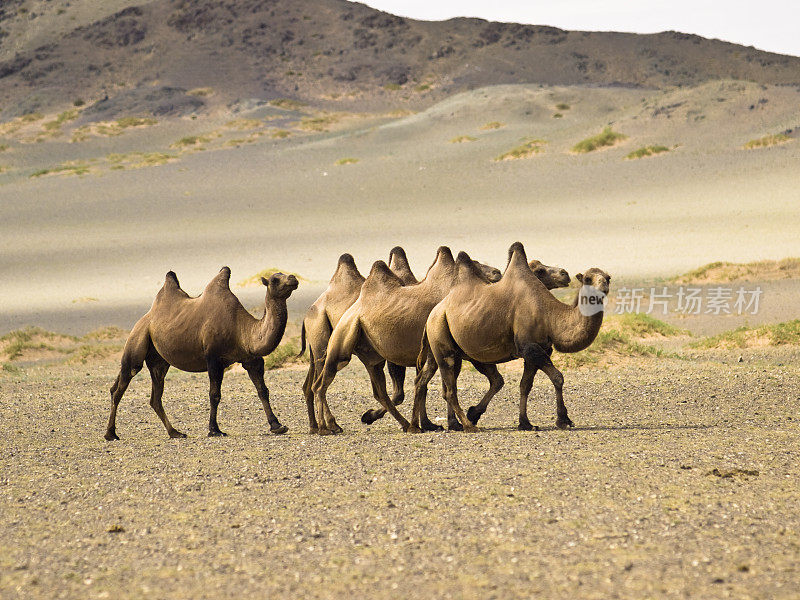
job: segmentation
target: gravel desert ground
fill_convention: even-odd
[[[171,441],[147,404],[149,380],[138,376],[120,407],[118,443],[102,440],[113,368],[108,364],[35,368],[0,378],[0,412],[5,431],[0,443],[4,466],[0,483],[0,589],[4,598],[133,598],[344,597],[369,593],[370,597],[514,598],[537,597],[623,598],[796,598],[800,535],[798,476],[800,461],[800,376],[797,351],[745,350],[742,364],[731,352],[686,360],[645,358],[614,367],[567,369],[565,393],[575,430],[555,430],[551,386],[539,380],[532,396],[531,419],[542,431],[516,431],[517,369],[504,369],[507,384],[482,420],[482,433],[403,434],[389,418],[365,428],[358,417],[367,406],[368,381],[359,367],[343,371],[328,395],[346,433],[326,439],[308,435],[300,387],[305,371],[296,366],[267,373],[275,410],[291,431],[283,436],[268,435],[266,422],[246,374],[233,372],[225,381],[220,421],[229,438],[205,438],[207,409],[205,376],[173,372],[168,378],[165,405],[173,421],[191,437]],[[486,383],[476,372],[464,373],[461,394],[465,406],[478,398]],[[443,416],[443,403],[431,393],[430,414]]]

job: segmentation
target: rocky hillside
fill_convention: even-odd
[[[342,0],[7,0],[0,5],[0,108],[3,121],[27,112],[53,110],[78,100],[100,104],[103,114],[135,112],[176,115],[227,109],[275,98],[290,98],[318,105],[335,105],[350,109],[374,110],[401,106],[422,108],[455,92],[487,85],[507,83],[586,84],[660,88],[730,78],[773,84],[800,84],[800,59],[674,31],[648,35],[601,32],[573,32],[545,26],[498,23],[462,18],[441,22],[425,22],[402,18]]]

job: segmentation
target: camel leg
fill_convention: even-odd
[[[208,437],[226,436],[228,435],[220,430],[217,421],[217,412],[221,397],[221,386],[224,374],[224,368],[222,364],[219,360],[212,358],[208,358],[208,372],[210,385],[209,392],[210,407],[209,428]]]
[[[526,348],[523,357],[526,363],[530,362],[549,377],[554,387],[556,395],[556,403],[557,413],[556,426],[561,429],[566,429],[574,426],[568,415],[567,409],[563,400],[563,385],[564,381],[563,374],[555,367],[546,351],[539,344],[533,344]]]
[[[394,363],[388,362],[387,367],[393,386],[393,390],[392,403],[396,406],[401,404],[404,400],[404,383],[406,367],[398,365]],[[370,424],[384,416],[387,411],[382,408],[368,410],[362,415],[361,419],[362,423]]]
[[[524,431],[538,430],[538,427],[532,426],[528,418],[527,409],[528,398],[533,384],[535,375],[538,369],[529,362],[525,361],[523,374],[520,381],[519,421],[518,429]]]
[[[458,403],[457,394],[457,378],[460,371],[460,358],[449,356],[437,361],[442,379],[444,396],[446,401],[465,432],[475,432],[479,429],[472,423],[471,423]]]
[[[152,385],[151,390],[150,405],[165,427],[170,438],[187,438],[186,434],[179,431],[174,428],[168,418],[163,407],[162,400],[164,388],[164,381],[170,366],[168,362],[158,354],[154,347],[151,347],[146,359],[146,363],[150,373]]]
[[[442,431],[443,427],[430,421],[427,414],[426,407],[428,384],[435,374],[438,368],[432,354],[428,353],[421,369],[418,369],[415,381],[415,390],[414,405],[412,415],[412,427],[409,431],[415,432],[420,431]]]
[[[477,371],[485,376],[489,381],[490,387],[478,404],[469,408],[467,412],[467,416],[472,423],[476,424],[485,411],[490,401],[502,388],[504,384],[504,380],[498,370],[496,365],[471,361]]]
[[[134,327],[126,343],[122,357],[120,371],[110,391],[111,395],[111,409],[107,429],[104,438],[109,441],[120,440],[115,429],[116,417],[118,406],[132,379],[142,368],[149,349],[152,346],[147,328],[148,322],[144,317]]]
[[[133,377],[141,369],[141,365],[135,370],[126,365],[123,359],[123,366],[111,389],[111,410],[107,426],[107,430],[104,436],[107,441],[118,440],[120,439],[116,433],[115,428],[116,415],[119,402],[127,389]]]
[[[361,326],[357,314],[349,317],[343,317],[337,324],[332,333],[325,353],[317,358],[317,378],[313,386],[315,407],[319,435],[328,435],[332,433],[339,433],[343,430],[336,422],[327,403],[326,394],[338,371],[342,369],[349,364],[356,347],[362,336]]]
[[[315,434],[318,430],[317,422],[314,407],[314,402],[313,385],[315,377],[315,361],[313,351],[309,348],[310,362],[306,378],[303,385],[303,392],[306,403],[309,421],[309,433]]]
[[[448,403],[447,408],[448,430],[453,431],[463,431],[463,426],[456,415],[453,406]],[[456,371],[455,375],[456,379],[459,377],[462,365],[460,357],[455,364]],[[444,394],[444,387],[443,392]]]
[[[404,400],[404,384],[406,372],[406,367],[391,362],[387,362],[387,369],[392,382],[393,388],[392,403],[396,406],[402,404]]]
[[[258,395],[261,401],[269,423],[271,432],[275,434],[282,434],[288,431],[288,427],[282,425],[272,411],[269,400],[269,392],[264,380],[264,362],[263,358],[259,357],[250,361],[242,363],[243,368],[247,371],[249,376],[255,387]]]
[[[365,364],[371,380],[375,394],[384,411],[388,411],[400,424],[404,432],[408,431],[410,427],[410,423],[400,414],[396,407],[389,398],[386,389],[386,381],[383,369],[383,360],[379,363],[375,364]]]

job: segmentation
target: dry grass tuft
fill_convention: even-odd
[[[792,141],[792,138],[785,134],[781,133],[782,134],[774,134],[765,136],[761,138],[750,140],[742,147],[745,149],[752,149],[763,148],[786,143]]]
[[[534,139],[510,150],[493,159],[496,161],[501,161],[521,159],[530,157],[540,153],[544,152],[544,145],[548,142],[538,139]]]

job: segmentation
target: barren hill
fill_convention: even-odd
[[[253,102],[288,97],[315,104],[367,110],[401,106],[423,108],[455,92],[501,83],[586,84],[658,88],[693,85],[721,78],[747,80],[764,84],[800,84],[800,59],[677,32],[643,35],[606,32],[573,32],[545,26],[498,23],[462,18],[441,22],[425,22],[397,17],[357,3],[338,0],[6,0],[0,8],[0,100],[3,120],[28,112],[52,110],[76,100],[113,102],[103,110],[177,115],[251,106]]]

